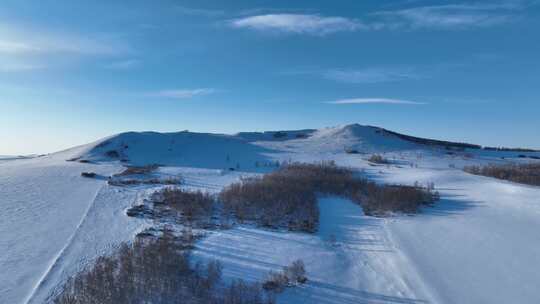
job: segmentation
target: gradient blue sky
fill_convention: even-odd
[[[324,127],[355,122],[380,126],[412,135],[492,145],[540,147],[540,1],[364,1],[350,0],[332,1],[282,0],[190,1],[156,0],[150,1],[2,0],[0,11],[0,154],[19,154],[51,152],[124,131],[134,130],[226,132]]]

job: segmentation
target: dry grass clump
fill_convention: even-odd
[[[240,220],[251,220],[268,227],[286,227],[291,230],[314,232],[317,228],[319,217],[319,212],[317,202],[317,193],[335,195],[347,197],[363,206],[365,213],[369,215],[383,215],[389,212],[395,212],[416,213],[421,205],[432,203],[439,199],[438,193],[431,187],[392,185],[379,185],[364,178],[355,177],[352,170],[336,166],[334,162],[324,162],[317,164],[291,164],[262,177],[245,179],[238,183],[234,183],[222,191],[219,197],[224,206],[224,210],[233,214]]]
[[[486,176],[509,181],[536,186],[540,186],[540,163],[531,163],[527,164],[510,164],[500,165],[492,164],[484,166],[468,166],[464,167],[464,171],[472,174]]]
[[[249,284],[242,281],[237,281],[228,285],[221,281],[222,267],[220,263],[216,261],[205,264],[191,264],[189,253],[185,244],[181,243],[170,233],[165,232],[163,237],[156,239],[136,240],[132,245],[124,244],[114,255],[106,257],[100,257],[89,270],[78,274],[69,280],[60,294],[54,300],[54,304],[121,304],[144,303],[178,303],[211,304],[223,303],[232,304],[256,304],[273,303],[273,299],[266,294],[259,284]]]

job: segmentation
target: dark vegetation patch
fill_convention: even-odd
[[[287,287],[293,286],[299,284],[303,284],[307,282],[306,272],[304,264],[302,260],[296,260],[288,266],[283,267],[282,272],[277,272],[271,271],[268,275],[268,277],[262,286],[265,290],[278,292],[282,292]]]
[[[120,153],[118,151],[114,150],[110,150],[105,152],[105,155],[110,158],[120,158]]]
[[[515,152],[540,152],[540,150],[536,150],[527,148],[516,148],[498,147],[484,147],[485,150],[492,151],[496,151]]]
[[[392,131],[381,128],[375,127],[380,134],[380,132],[390,134],[407,141],[425,145],[434,146],[439,146],[444,147],[448,150],[463,150],[467,148],[472,149],[481,149],[489,151],[495,151],[518,152],[540,152],[540,150],[537,150],[525,148],[519,148],[497,147],[488,147],[490,146],[483,147],[479,145],[457,142],[446,141],[416,137],[407,135]]]
[[[240,221],[253,221],[263,226],[272,227],[286,227],[291,230],[310,232],[316,231],[319,219],[319,212],[317,202],[317,193],[348,197],[362,206],[366,214],[381,216],[391,212],[417,213],[422,205],[432,204],[439,199],[439,195],[434,189],[433,185],[423,187],[417,184],[413,186],[395,185],[380,185],[361,177],[355,177],[352,170],[336,166],[333,162],[325,162],[317,164],[291,164],[259,178],[248,178],[230,185],[220,193],[219,197],[225,211],[232,214]]]
[[[155,178],[145,179],[120,179],[112,177],[108,180],[108,184],[112,186],[123,186],[146,185],[178,185],[182,184],[182,179],[177,177],[172,177],[164,179]]]
[[[92,172],[82,172],[81,175],[82,177],[89,178],[94,178],[98,175],[96,173]]]
[[[391,163],[388,159],[383,156],[379,154],[372,154],[369,159],[367,160],[373,163],[380,164],[389,164]]]
[[[156,164],[150,164],[152,165],[140,166],[129,166],[122,172],[115,175],[113,176],[120,176],[139,175],[148,174],[153,172],[157,170],[160,166]]]
[[[429,205],[434,203],[440,199],[438,192],[434,190],[434,185],[431,184],[426,187],[416,184],[414,186],[400,185],[380,185],[369,181],[365,181],[358,190],[354,191],[351,196],[352,200],[360,204],[367,215],[375,215],[379,216],[384,215],[389,212],[399,212],[411,214],[418,212],[420,207],[424,205]]]
[[[74,157],[76,158],[67,159],[68,162],[75,162],[77,161],[81,163],[93,163],[92,161],[85,159],[81,159],[81,157]]]
[[[360,154],[360,151],[356,149],[352,148],[346,148],[345,151],[345,153],[350,154]]]
[[[476,149],[481,149],[483,146],[473,144],[456,142],[445,141],[439,140],[429,139],[411,136],[403,134],[380,128],[375,127],[379,133],[384,133],[389,134],[410,142],[426,145],[433,146],[439,146],[444,147],[448,149],[457,149],[459,150],[467,148]]]
[[[161,202],[165,205],[180,213],[184,217],[190,220],[199,218],[212,216],[214,207],[215,200],[214,197],[209,194],[198,191],[191,192],[177,188],[166,188],[156,194],[161,196]]]
[[[190,227],[206,229],[216,229],[229,227],[227,215],[221,214],[221,208],[213,195],[199,191],[189,191],[175,187],[168,187],[154,193],[147,204],[138,205],[130,208],[126,211],[127,216],[152,219],[160,223],[173,223],[186,225]]]
[[[502,165],[492,164],[484,166],[468,166],[464,167],[464,171],[475,175],[480,175],[524,184],[540,186],[540,163],[531,163],[529,164],[506,164]]]
[[[274,133],[273,136],[275,138],[283,138],[287,137],[288,134],[286,132],[280,131],[278,131]]]
[[[156,164],[151,165],[143,166],[129,166],[122,172],[114,175],[109,178],[108,184],[114,186],[146,185],[179,185],[183,183],[182,177],[176,177],[160,178],[157,176],[150,175],[160,167]]]
[[[275,171],[259,177],[244,178],[239,182],[230,185],[221,191],[217,197],[200,191],[189,191],[176,187],[168,187],[154,193],[145,204],[132,207],[125,212],[130,216],[147,218],[167,223],[179,223],[205,229],[227,229],[234,222],[255,224],[275,229],[284,228],[294,231],[316,232],[319,222],[318,195],[333,195],[346,197],[361,205],[366,215],[384,216],[392,212],[417,213],[421,206],[432,204],[439,199],[439,194],[435,190],[433,184],[422,186],[418,184],[411,186],[378,184],[363,177],[358,176],[350,169],[337,166],[332,162],[324,162],[316,164],[295,163],[286,165]]]
[[[239,279],[228,285],[222,281],[222,266],[217,260],[205,264],[192,262],[189,251],[192,246],[188,238],[177,238],[170,232],[165,232],[162,237],[155,239],[147,238],[135,240],[133,244],[123,244],[117,252],[111,256],[100,257],[91,268],[76,275],[67,282],[63,290],[54,300],[54,304],[116,304],[153,303],[232,304],[269,304],[275,302],[273,294],[265,292],[259,283],[247,283]]]

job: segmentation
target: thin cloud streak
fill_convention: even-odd
[[[516,11],[522,9],[522,6],[516,3],[505,3],[501,4],[460,4],[416,7],[405,9],[379,12],[372,14],[378,25],[379,29],[460,29],[478,27],[488,27],[508,22],[512,20],[516,17]]]
[[[217,91],[212,88],[202,88],[198,89],[184,89],[164,90],[148,94],[153,97],[157,97],[175,99],[190,99],[199,96],[209,95],[214,93]]]
[[[368,84],[392,82],[423,78],[411,68],[365,68],[367,69],[353,70],[329,70],[322,73],[323,77],[327,79],[339,82],[357,84]]]
[[[405,105],[423,105],[427,103],[405,100],[398,99],[380,98],[353,98],[351,99],[344,99],[326,102],[328,104],[340,105],[351,104],[384,104]]]

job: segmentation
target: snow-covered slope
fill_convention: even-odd
[[[140,132],[123,133],[98,142],[75,157],[79,160],[100,161],[122,161],[134,165],[158,164],[168,166],[183,166],[220,169],[230,167],[240,167],[246,169],[253,169],[255,162],[269,161],[265,154],[272,152],[267,149],[254,145],[239,137],[227,135],[185,132],[172,133]]]
[[[376,127],[349,125],[318,130],[242,133],[227,135],[183,132],[173,133],[135,132],[119,134],[93,143],[42,157],[0,162],[0,303],[47,303],[50,295],[71,275],[80,270],[97,256],[107,253],[121,242],[128,241],[149,223],[143,220],[125,217],[125,208],[143,201],[155,186],[115,187],[107,185],[105,177],[121,170],[123,165],[164,164],[156,173],[165,176],[182,176],[186,187],[215,193],[241,177],[271,170],[274,162],[335,160],[338,164],[362,170],[372,178],[384,183],[434,182],[442,195],[442,202],[418,215],[378,219],[365,216],[357,205],[339,198],[320,199],[321,227],[317,234],[312,235],[264,230],[242,226],[226,231],[212,233],[197,245],[196,257],[202,259],[216,257],[224,261],[226,278],[262,279],[268,270],[285,265],[295,258],[303,258],[310,280],[305,286],[289,290],[279,297],[279,303],[539,303],[540,293],[536,286],[540,279],[540,239],[536,231],[540,230],[540,188],[469,175],[458,169],[464,165],[494,162],[531,161],[518,155],[540,156],[537,152],[505,152],[474,149],[449,150],[443,146],[426,145],[407,140]],[[370,153],[380,153],[394,162],[391,166],[374,166],[366,160]],[[84,171],[93,171],[104,177],[88,180],[79,175]]]

